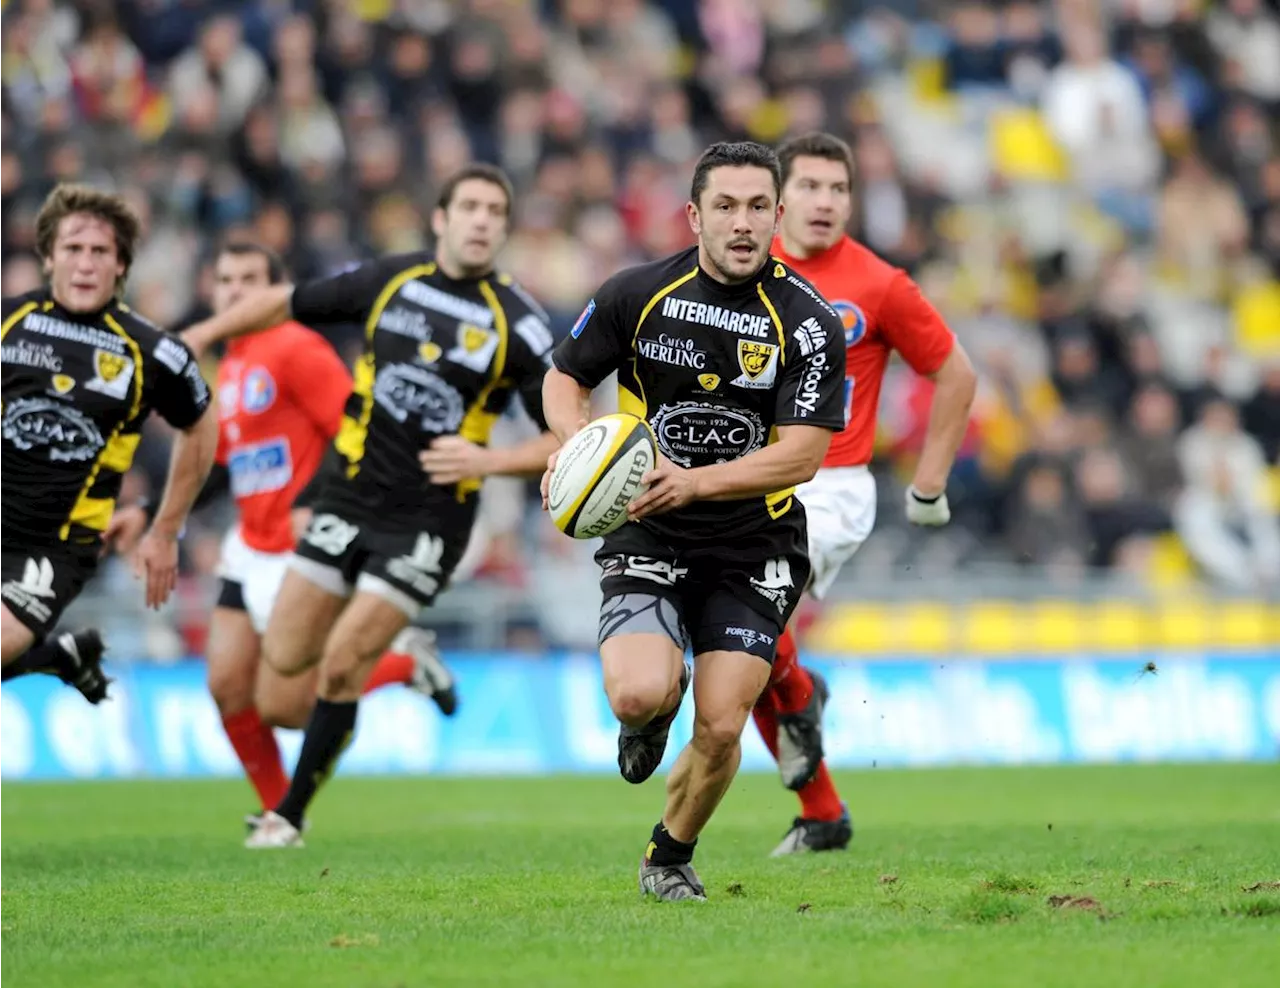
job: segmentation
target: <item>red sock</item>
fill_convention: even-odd
[[[778,730],[776,714],[770,691],[766,688],[754,707],[752,713],[753,719],[766,746],[776,761],[777,755],[777,734]]]
[[[252,707],[222,719],[224,730],[265,810],[276,808],[288,788],[289,779],[285,772],[273,729],[262,720],[256,708]]]
[[[801,816],[807,819],[830,821],[838,820],[843,812],[841,801],[830,775],[824,759],[820,764],[813,778],[798,791],[801,804]]]
[[[776,711],[781,714],[798,713],[808,704],[813,692],[813,682],[808,672],[799,665],[797,645],[791,630],[787,628],[779,640],[770,680],[766,693],[771,694]]]
[[[363,689],[363,693],[367,694],[384,686],[393,684],[406,685],[411,682],[414,668],[414,659],[409,655],[387,651],[380,657]]]

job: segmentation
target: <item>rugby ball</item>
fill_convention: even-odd
[[[615,413],[594,420],[569,439],[561,449],[548,485],[548,511],[555,525],[564,533],[578,539],[591,539],[611,533],[627,522],[627,507],[648,489],[642,479],[658,462],[655,436],[647,422],[631,414]]]

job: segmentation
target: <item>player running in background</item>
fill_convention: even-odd
[[[278,284],[254,293],[186,333],[198,347],[271,328],[292,317],[310,325],[362,323],[366,347],[355,368],[353,389],[329,456],[321,468],[313,516],[289,564],[263,640],[263,660],[286,678],[301,676],[319,663],[317,697],[290,788],[245,843],[254,848],[298,846],[306,809],[354,734],[358,700],[381,654],[404,628],[444,589],[469,540],[484,474],[540,472],[555,442],[546,434],[509,449],[487,449],[490,429],[514,392],[541,423],[541,381],[550,361],[551,336],[540,309],[512,280],[493,271],[494,258],[506,239],[513,205],[510,181],[492,165],[471,165],[445,183],[432,218],[437,250],[382,259],[340,275],[295,286]]]
[[[785,210],[772,253],[817,286],[843,321],[846,364],[844,389],[846,428],[833,438],[820,472],[797,491],[806,508],[812,577],[808,592],[821,600],[841,567],[871,534],[876,512],[876,485],[868,467],[873,451],[877,411],[882,381],[891,352],[897,351],[912,369],[936,383],[924,446],[905,498],[908,521],[923,526],[945,526],[951,516],[944,488],[966,428],[977,381],[972,365],[944,321],[906,273],[893,267],[845,234],[853,214],[853,160],[849,146],[835,136],[819,133],[794,139],[780,148]],[[821,677],[799,665],[794,634],[788,628],[780,639],[770,681],[752,712],[764,741],[777,760],[784,785],[798,792],[802,810],[773,855],[846,848],[852,834],[852,824],[823,760],[821,718],[828,691]]]
[[[620,722],[619,767],[627,782],[641,783],[657,769],[690,678],[683,654],[691,644],[695,663],[693,737],[668,774],[666,805],[640,864],[640,891],[663,900],[705,899],[705,890],[691,864],[696,842],[738,772],[741,734],[749,711],[769,678],[776,642],[801,596],[809,572],[803,507],[794,496],[796,484],[814,476],[842,419],[843,352],[838,317],[808,283],[768,256],[779,213],[780,175],[776,153],[756,143],[713,144],[696,163],[687,213],[698,244],[663,260],[622,271],[604,283],[556,353],[543,389],[547,421],[562,441],[580,429],[589,392],[616,370],[620,410],[646,418],[658,439],[659,463],[644,479],[650,489],[629,507],[632,521],[606,537],[596,557],[602,569],[600,652],[609,704]]]
[[[299,499],[338,430],[353,380],[335,350],[317,333],[291,320],[261,333],[230,342],[218,372],[219,440],[216,466],[197,503],[202,503],[229,489],[240,516],[223,541],[219,593],[209,626],[207,680],[230,742],[266,810],[276,807],[289,786],[273,727],[303,729],[315,701],[316,671],[289,679],[259,661],[262,638],[299,532],[305,528],[311,514]],[[437,653],[432,632],[411,626],[402,631],[364,684],[364,693],[392,683],[407,685],[434,699],[447,716],[457,709],[453,678]],[[270,250],[256,244],[232,243],[223,247],[215,260],[214,312],[224,312],[251,291],[284,281],[283,263]],[[144,522],[135,508],[120,539],[119,550],[128,551],[128,539]],[[261,814],[251,814],[246,822],[255,825]]]
[[[75,686],[92,704],[106,698],[108,681],[100,667],[104,643],[96,630],[49,637],[60,616],[93,574],[110,539],[116,499],[140,441],[142,425],[153,409],[176,429],[168,475],[156,518],[135,553],[135,571],[146,576],[146,604],[154,608],[164,604],[176,584],[179,535],[212,463],[217,440],[217,424],[208,388],[187,345],[140,317],[119,300],[139,236],[139,221],[120,197],[81,186],[60,185],[48,196],[36,220],[37,249],[49,284],[25,296],[3,300],[3,495],[2,627],[4,680],[32,672],[48,672]]]

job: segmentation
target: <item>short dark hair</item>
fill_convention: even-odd
[[[778,151],[783,185],[789,179],[795,160],[800,157],[813,157],[840,163],[846,168],[850,184],[853,185],[855,171],[852,151],[848,143],[832,134],[824,132],[813,132],[792,139],[781,145]]]
[[[36,218],[36,248],[41,261],[51,259],[61,222],[70,215],[81,214],[91,215],[109,224],[113,229],[117,255],[124,268],[123,273],[116,286],[118,295],[127,277],[141,233],[141,225],[138,217],[122,196],[78,184],[59,184],[47,196]]]
[[[284,263],[280,256],[272,249],[262,244],[249,241],[230,241],[222,244],[216,255],[217,259],[224,255],[241,256],[260,256],[266,260],[269,284],[277,284],[283,282],[286,276],[286,271]]]
[[[691,200],[696,204],[700,204],[700,197],[707,185],[710,172],[719,167],[756,167],[769,171],[772,177],[776,198],[780,198],[782,182],[780,164],[777,154],[764,144],[749,142],[721,142],[711,145],[700,157],[695,167],[691,187]]]
[[[451,204],[458,187],[464,181],[476,179],[488,182],[500,188],[506,197],[507,205],[507,215],[511,214],[514,201],[514,191],[512,183],[504,171],[495,165],[484,163],[474,163],[466,166],[451,176],[441,187],[436,206],[445,211]]]

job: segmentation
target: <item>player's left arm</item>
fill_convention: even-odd
[[[135,573],[146,578],[146,604],[156,609],[165,602],[176,585],[178,557],[178,540],[212,466],[218,443],[218,419],[213,397],[194,356],[188,348],[175,338],[163,334],[153,345],[152,352],[145,361],[148,403],[177,431],[172,447],[168,474],[154,519],[135,556]]]
[[[907,513],[909,521],[923,525],[945,525],[950,519],[950,510],[945,496],[946,484],[956,456],[968,428],[970,413],[976,390],[976,373],[965,351],[939,314],[905,273],[900,273],[890,284],[879,310],[879,325],[887,340],[916,372],[932,380],[935,386],[925,440],[907,496]]]
[[[832,310],[805,304],[792,317],[801,322],[788,339],[775,408],[776,439],[763,448],[733,461],[689,469],[681,468],[660,457],[658,466],[644,478],[651,488],[629,508],[632,519],[671,510],[697,500],[717,501],[750,499],[785,490],[812,479],[820,467],[834,433],[843,427],[844,359],[842,326]]]
[[[548,458],[561,444],[548,430],[542,404],[543,379],[551,365],[552,335],[541,312],[530,310],[519,316],[512,325],[506,370],[524,407],[540,430],[538,435],[511,446],[482,446],[457,435],[438,437],[418,456],[432,483],[447,484],[496,475],[537,476],[545,471]]]

